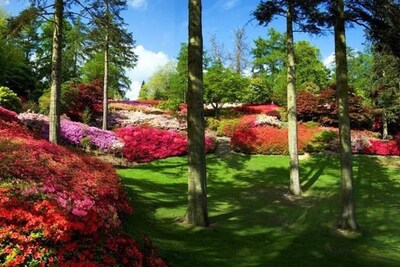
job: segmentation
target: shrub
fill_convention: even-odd
[[[338,124],[337,112],[338,112],[336,96],[336,85],[334,84],[320,91],[318,95],[313,95],[312,93],[304,91],[298,93],[297,98],[297,111],[298,119],[304,121],[315,121],[320,123],[325,126],[337,126]],[[372,115],[370,110],[362,105],[362,99],[352,93],[354,91],[350,87],[349,94],[349,112],[351,127],[359,129],[369,129],[372,125]]]
[[[260,126],[271,126],[275,127],[280,128],[283,126],[281,121],[276,117],[263,114],[261,114],[256,116],[255,125]]]
[[[391,155],[400,156],[400,142],[397,140],[388,140],[390,141],[384,140],[374,139],[370,139],[369,142],[369,146],[365,147],[362,152],[367,154],[380,155],[387,156]]]
[[[101,115],[102,111],[102,106],[101,102],[102,98],[102,90],[101,85],[99,81],[95,81],[91,84],[73,83],[69,83],[63,84],[61,91],[61,101],[60,110],[61,114],[66,114],[71,120],[76,121],[83,121],[84,114],[90,112],[91,116],[92,122]],[[40,97],[39,102],[40,111],[45,114],[48,114],[49,110],[50,102],[50,91],[48,91]]]
[[[334,141],[338,139],[338,134],[336,131],[330,130],[324,130],[320,132],[315,134],[312,138],[309,143],[308,142],[304,148],[305,152],[321,152],[325,150],[330,150],[334,149]]]
[[[0,86],[0,106],[1,106],[6,109],[12,110],[18,112],[20,111],[22,107],[22,103],[20,99],[17,95],[16,93],[15,93],[10,89],[8,87]]]
[[[162,130],[150,127],[137,127],[127,126],[129,127],[120,128],[115,130],[116,135],[124,141],[125,145],[123,152],[124,157],[131,161],[140,162],[148,162],[157,159],[165,158],[167,157],[184,155],[187,151],[187,138],[184,134],[169,130]],[[210,151],[215,148],[215,144],[212,139],[206,136],[206,151]]]
[[[122,215],[131,213],[132,209],[129,205],[120,180],[112,166],[89,156],[80,156],[67,149],[33,137],[24,125],[19,122],[15,113],[0,108],[0,250],[0,265],[5,266],[128,266],[165,266],[164,262],[156,256],[153,248],[141,250],[135,240],[122,232],[120,219]]]
[[[235,107],[235,110],[238,111],[243,114],[263,114],[280,118],[279,108],[280,107],[274,104],[267,104],[253,105],[247,104],[237,107]]]
[[[287,138],[288,132],[287,128],[278,129],[270,126],[262,127],[258,126],[256,127],[240,128],[235,131],[231,139],[231,146],[234,150],[246,153],[267,154],[288,154],[288,143]],[[299,153],[304,153],[304,148],[310,141],[315,132],[320,130],[317,128],[310,128],[300,124],[298,127],[298,147]]]
[[[61,140],[64,144],[69,145],[82,146],[85,148],[84,144],[85,142],[95,149],[108,153],[117,152],[121,150],[123,146],[122,140],[116,137],[114,133],[110,131],[105,131],[95,127],[90,127],[85,124],[71,121],[66,119],[61,119]],[[17,117],[34,132],[36,136],[48,140],[48,128],[49,126],[48,117],[41,114],[29,113],[21,113]]]

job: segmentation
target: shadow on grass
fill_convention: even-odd
[[[400,233],[398,225],[400,221],[400,202],[398,196],[400,184],[400,170],[383,168],[375,158],[361,156],[354,159],[357,214],[358,221],[363,230],[363,235],[356,238],[345,238],[336,234],[332,230],[339,208],[339,166],[337,158],[333,156],[314,156],[309,160],[301,162],[302,185],[305,196],[299,199],[288,197],[288,157],[245,156],[232,154],[228,157],[218,158],[212,156],[208,158],[208,194],[209,212],[212,223],[210,229],[197,229],[177,223],[175,218],[184,214],[186,206],[187,175],[185,158],[174,158],[138,166],[131,170],[121,170],[120,173],[132,199],[132,204],[136,212],[127,222],[128,230],[137,237],[141,232],[148,234],[160,250],[161,255],[173,266],[383,266],[395,266],[400,264]]]

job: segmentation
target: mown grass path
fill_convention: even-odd
[[[129,193],[135,212],[127,221],[128,230],[136,236],[144,233],[149,235],[162,256],[173,266],[384,266],[400,266],[400,168],[397,163],[399,158],[384,159],[376,157],[356,156],[354,160],[357,218],[362,230],[362,235],[344,237],[333,230],[339,207],[339,170],[338,161],[335,156],[314,156],[301,162],[301,173],[304,198],[296,199],[287,196],[288,176],[288,158],[283,156],[253,156],[234,154],[229,154],[222,158],[208,156],[208,190],[209,212],[212,223],[211,229],[196,229],[179,223],[179,217],[184,215],[186,206],[187,175],[186,158],[171,158],[137,166],[131,169],[118,170]]]

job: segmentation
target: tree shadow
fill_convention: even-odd
[[[174,164],[179,169],[185,161],[162,161],[154,165],[154,171],[165,175],[166,182],[153,181],[152,179],[124,179],[125,184],[131,189],[129,196],[135,196],[132,203],[137,212],[127,223],[133,225],[135,234],[143,231],[153,239],[155,245],[161,248],[160,254],[167,259],[171,265],[180,266],[379,266],[398,266],[400,262],[400,232],[398,226],[400,219],[398,194],[400,187],[400,170],[383,168],[375,158],[362,156],[354,158],[355,191],[358,221],[364,231],[362,235],[355,238],[346,238],[331,230],[339,213],[339,189],[340,183],[338,158],[331,156],[317,155],[308,160],[300,162],[301,173],[305,173],[302,183],[305,196],[301,198],[292,198],[287,194],[289,181],[288,158],[284,157],[241,156],[233,154],[230,158],[217,158],[210,155],[208,162],[208,198],[210,219],[213,225],[208,229],[199,229],[179,224],[175,219],[177,214],[182,216],[186,207],[187,178],[185,173],[178,178],[169,180],[171,173],[181,173],[180,169],[174,171]],[[151,166],[142,166],[137,172],[151,171]]]

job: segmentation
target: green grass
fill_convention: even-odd
[[[400,169],[397,158],[382,161],[382,158],[361,156],[354,157],[357,218],[362,231],[361,235],[346,237],[337,233],[333,228],[339,209],[339,168],[338,159],[333,156],[316,156],[301,162],[301,173],[304,198],[294,199],[286,196],[288,185],[288,158],[283,156],[259,156],[229,155],[224,158],[208,157],[208,196],[209,213],[212,224],[209,229],[200,229],[181,224],[177,218],[184,215],[186,207],[187,173],[186,158],[171,158],[137,166],[131,169],[122,169],[118,171],[123,179],[135,210],[135,215],[129,217],[126,224],[130,233],[137,237],[144,233],[150,236],[154,245],[160,249],[160,254],[171,266],[352,266],[400,266]]]

